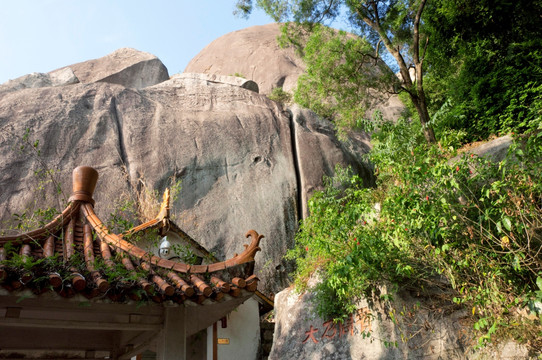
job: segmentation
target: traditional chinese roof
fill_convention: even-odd
[[[51,222],[35,230],[17,235],[0,237],[0,282],[10,293],[22,289],[30,289],[37,294],[53,290],[65,298],[80,293],[88,298],[107,297],[116,302],[122,302],[128,299],[139,300],[151,299],[156,302],[170,300],[179,303],[189,300],[200,305],[207,300],[220,301],[224,296],[239,297],[242,292],[256,292],[258,278],[253,274],[255,254],[260,250],[259,241],[264,237],[253,230],[247,232],[246,237],[251,239],[251,243],[244,246],[244,251],[225,261],[202,264],[190,264],[160,257],[141,247],[132,239],[153,229],[162,235],[169,231],[174,231],[183,238],[191,240],[189,236],[177,227],[169,218],[169,191],[165,192],[160,211],[156,218],[120,234],[113,234],[94,211],[95,202],[92,198],[98,177],[97,171],[89,167],[77,167],[73,173],[73,193],[65,210]],[[200,246],[192,241],[194,246]]]

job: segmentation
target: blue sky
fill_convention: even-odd
[[[123,47],[130,47],[151,53],[159,57],[168,69],[170,75],[183,71],[190,60],[211,41],[227,33],[255,25],[261,25],[273,22],[271,18],[260,11],[255,11],[248,20],[233,16],[235,0],[129,0],[12,0],[3,2],[0,12],[0,83],[33,72],[46,72],[71,64],[103,56]]]

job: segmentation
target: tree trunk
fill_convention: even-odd
[[[409,69],[402,55],[399,51],[392,47],[391,41],[381,33],[380,35],[387,49],[395,59],[399,67],[403,85],[410,97],[419,115],[425,138],[428,143],[437,143],[433,128],[429,126],[430,118],[427,108],[427,104],[423,87],[423,71],[422,62],[420,61],[415,62],[416,76],[415,83],[411,80]]]
[[[425,96],[420,97],[413,94],[409,93],[411,99],[417,111],[425,138],[428,143],[437,143],[433,128],[429,126],[430,118],[427,108],[427,105],[425,101]],[[423,95],[423,89],[422,93]]]
[[[430,125],[430,118],[427,107],[427,103],[423,86],[423,60],[424,59],[420,60],[419,53],[419,39],[418,35],[417,26],[416,27],[416,42],[417,50],[414,57],[416,74],[416,95],[417,103],[416,108],[419,115],[420,120],[424,134],[426,140],[430,143],[437,143],[433,128]]]
[[[392,49],[391,53],[397,61],[400,69],[400,73],[403,80],[404,87],[408,93],[417,111],[421,123],[425,138],[428,143],[437,143],[433,128],[430,125],[430,117],[428,112],[426,99],[423,84],[422,62],[416,63],[416,76],[415,83],[412,82],[408,68],[399,52]]]

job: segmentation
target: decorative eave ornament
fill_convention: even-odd
[[[36,230],[17,235],[0,237],[0,284],[10,291],[28,287],[38,294],[51,289],[66,297],[79,293],[88,297],[107,296],[116,302],[128,299],[140,300],[143,296],[158,302],[168,299],[178,302],[191,300],[201,305],[207,298],[218,302],[226,295],[237,297],[244,291],[255,292],[259,279],[253,274],[255,254],[260,251],[259,242],[264,237],[253,230],[247,232],[246,237],[251,239],[251,243],[245,246],[244,251],[225,261],[199,265],[166,259],[145,250],[126,239],[133,235],[156,228],[163,237],[170,227],[178,228],[169,220],[170,202],[169,189],[165,192],[159,213],[154,219],[120,234],[113,234],[95,213],[93,195],[98,179],[97,170],[82,165],[73,171],[73,193],[65,210],[50,223]],[[114,271],[120,268],[130,279],[115,278]],[[76,265],[74,259],[82,260]],[[11,260],[18,258],[20,263]],[[24,264],[36,264],[29,267]]]

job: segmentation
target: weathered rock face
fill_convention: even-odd
[[[34,73],[23,76],[0,85],[0,93],[5,92],[14,91],[27,88],[35,88],[68,85],[78,83],[79,81],[70,68],[64,68],[46,74],[44,73]]]
[[[494,162],[499,162],[505,159],[508,153],[509,149],[513,142],[512,136],[506,135],[501,137],[491,140],[480,145],[470,148],[465,152],[468,154],[473,154],[479,157],[483,157]],[[459,155],[450,160],[451,163],[457,161],[462,157]]]
[[[300,211],[305,219],[308,215],[307,202],[312,194],[318,190],[322,190],[322,173],[329,177],[333,176],[336,164],[349,164],[354,172],[361,175],[365,182],[366,187],[374,185],[371,165],[362,161],[358,155],[368,153],[371,148],[368,135],[364,133],[351,133],[349,139],[343,142],[338,141],[335,135],[333,126],[330,122],[320,118],[311,111],[294,104],[289,110],[292,118],[295,143],[295,150],[303,156],[298,156],[298,162],[301,197],[300,203],[302,207]]]
[[[113,210],[117,198],[137,191],[139,180],[143,178],[153,188],[163,191],[172,175],[182,182],[182,192],[172,206],[172,212],[181,227],[219,258],[230,257],[242,251],[245,231],[253,228],[267,237],[261,242],[262,252],[257,257],[257,272],[262,280],[260,290],[268,293],[277,291],[286,285],[285,276],[290,270],[282,259],[287,249],[292,246],[300,215],[300,200],[308,198],[305,192],[322,186],[322,175],[332,175],[336,162],[362,169],[365,165],[357,160],[367,148],[363,140],[352,138],[349,146],[341,145],[334,137],[330,125],[301,110],[293,111],[293,117],[276,103],[253,91],[241,87],[192,76],[180,76],[140,90],[106,82],[115,77],[89,74],[82,76],[77,66],[69,66],[80,79],[98,79],[96,83],[24,89],[0,94],[0,128],[2,161],[0,165],[0,219],[7,220],[11,214],[46,206],[64,207],[55,200],[57,185],[66,200],[71,191],[71,171],[78,165],[94,166],[101,174],[95,197],[98,214],[106,219]],[[135,80],[126,79],[126,84],[139,84],[137,80],[147,76],[134,74]],[[42,187],[47,198],[36,197]],[[111,63],[110,69],[121,68]]]
[[[121,85],[126,87],[139,89],[144,87],[151,86],[169,79],[168,71],[161,61],[154,55],[129,48],[122,48],[104,57],[75,64],[46,73],[34,73],[23,76],[0,85],[0,93],[19,90],[27,88],[37,88],[70,85],[77,83],[87,83],[104,82]]]
[[[226,34],[207,45],[199,54],[194,57],[186,67],[185,72],[224,75],[232,75],[239,74],[258,83],[261,94],[270,94],[273,88],[281,87],[286,91],[291,91],[296,87],[297,79],[305,70],[305,65],[292,48],[281,49],[277,43],[277,37],[280,33],[280,24],[273,23],[261,26],[256,26]]]
[[[262,26],[256,26],[226,34],[211,43],[192,59],[185,69],[185,73],[202,73],[212,75],[241,75],[248,79],[252,80],[258,84],[260,93],[269,95],[274,88],[281,87],[288,92],[294,91],[297,86],[297,78],[305,72],[306,67],[302,59],[295,52],[293,48],[280,48],[277,42],[277,38],[280,34],[280,24],[274,23]],[[367,116],[372,117],[376,109],[380,111],[383,119],[394,120],[406,109],[397,95],[378,94],[370,103]]]
[[[464,322],[467,317],[465,312],[442,308],[431,308],[426,300],[407,293],[395,294],[392,307],[386,308],[377,304],[369,304],[365,301],[360,302],[357,312],[342,324],[335,324],[315,315],[310,293],[299,295],[291,289],[286,289],[275,296],[275,328],[273,345],[269,360],[290,359],[324,360],[377,359],[436,359],[529,359],[529,353],[525,347],[512,342],[501,344],[495,348],[474,351],[472,342],[469,337],[468,325]],[[389,314],[394,313],[394,320]]]
[[[126,87],[139,89],[165,81],[169,78],[167,69],[159,59],[154,55],[129,48],[122,48],[104,57],[71,65],[69,67],[81,83],[107,82],[108,83],[122,85]],[[54,73],[62,69],[51,72]]]
[[[203,81],[211,83],[218,83],[227,84],[240,87],[246,89],[259,93],[259,88],[257,83],[251,80],[248,80],[240,77],[232,76],[219,75],[213,74],[213,75],[197,73],[183,73],[181,74],[176,74],[171,77],[171,79],[182,79],[186,83],[192,81],[196,83]]]

